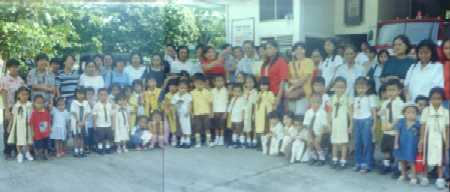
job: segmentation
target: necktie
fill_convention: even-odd
[[[84,106],[80,106],[80,112],[79,121],[81,122],[84,116]]]
[[[127,124],[127,120],[125,112],[125,109],[121,109],[121,113],[123,120],[124,126],[128,125]]]
[[[314,125],[316,121],[316,113],[314,113],[313,118],[311,120],[309,128],[312,130],[314,129]]]
[[[106,107],[106,105],[107,104],[103,105],[104,114],[104,118],[105,122],[108,122],[108,115]]]
[[[389,111],[388,114],[389,112],[388,117],[388,119],[389,123],[393,123],[393,114],[392,105],[392,101],[390,101],[387,106]]]
[[[335,104],[335,118],[339,117],[338,116],[338,112],[340,108],[340,104],[341,105],[339,101],[339,99]]]

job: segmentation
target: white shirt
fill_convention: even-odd
[[[145,66],[142,66],[142,65],[138,68],[137,69],[131,65],[129,65],[125,67],[124,72],[128,75],[129,79],[129,84],[131,85],[133,81],[137,79],[141,79],[145,71]]]
[[[232,98],[229,105],[228,110],[231,114],[231,122],[238,123],[243,122],[243,115],[244,113],[246,100],[242,97],[237,97],[239,98]]]
[[[79,85],[85,87],[85,88],[89,88],[89,87],[94,89],[97,94],[98,89],[103,88],[105,87],[104,80],[102,76],[100,75],[90,76],[83,74],[80,77]]]
[[[369,59],[366,53],[364,52],[359,52],[356,57],[355,60],[355,64],[362,66],[368,61],[369,61]]]
[[[181,95],[181,93],[177,93],[172,97],[171,104],[175,106],[178,113],[178,114],[183,115],[184,115],[189,112],[189,105],[191,105],[192,101],[192,96],[187,91],[185,94]]]
[[[331,57],[326,58],[323,63],[322,62],[319,68],[322,74],[322,76],[325,80],[325,84],[327,88],[331,82],[332,79],[334,74],[335,74],[336,69],[338,66],[343,64],[343,61],[341,56],[337,55],[333,57],[335,58],[334,59]]]
[[[212,89],[211,92],[213,100],[213,112],[218,113],[222,113],[227,112],[228,98],[228,91],[226,87],[222,87],[221,89],[215,88]]]
[[[83,120],[84,116],[85,116],[91,112],[91,108],[87,100],[82,101],[81,104],[78,100],[74,100],[71,102],[70,111],[72,116],[74,120],[78,122]],[[83,116],[81,116],[80,116],[81,111],[81,107],[83,107],[83,112]]]
[[[171,73],[181,73],[181,71],[185,71],[189,73],[190,75],[194,75],[196,73],[202,73],[202,70],[200,65],[199,64],[199,63],[194,64],[190,59],[187,60],[183,62],[179,60],[172,62],[170,67]]]
[[[418,63],[411,66],[407,73],[405,80],[405,85],[408,89],[410,102],[414,102],[417,96],[422,95],[428,97],[429,93],[432,88],[438,87],[442,88],[444,86],[444,82],[443,65],[439,63],[428,63],[423,69],[421,64]]]
[[[353,106],[353,118],[356,119],[364,119],[371,118],[372,116],[372,111],[375,107],[376,109],[376,98],[373,96],[366,96],[362,97],[354,97],[352,102]]]
[[[351,68],[346,64],[341,65],[337,67],[336,72],[334,78],[335,78],[339,76],[344,77],[346,80],[347,88],[346,93],[351,97],[355,96],[354,95],[354,84],[357,78],[365,75],[365,71],[363,67],[361,65],[357,65],[356,62]]]
[[[383,101],[382,105],[381,105],[379,114],[382,121],[382,123],[390,123],[394,124],[395,123],[401,118],[403,118],[403,109],[405,105],[405,103],[400,99],[402,98],[398,97],[392,100],[387,100]],[[387,134],[395,134],[395,130],[391,130],[387,131],[384,131],[386,135]],[[392,122],[389,122],[389,117],[390,111],[392,114]],[[391,106],[391,112],[390,110],[389,103]]]
[[[319,108],[317,111],[315,111],[311,108],[312,109],[308,109],[305,114],[303,124],[305,128],[310,128],[311,125],[314,132],[314,134],[319,135],[324,131],[322,131],[326,126],[327,128],[327,116],[326,112],[322,109]],[[312,126],[311,123],[315,123]],[[315,118],[313,122],[313,118]]]
[[[99,127],[104,128],[111,127],[112,125],[111,121],[112,117],[112,104],[108,102],[106,104],[100,103],[102,102],[97,102],[94,107],[93,111],[93,115],[96,116],[95,127]]]
[[[284,137],[284,128],[282,123],[280,122],[278,122],[275,126],[271,127],[270,130],[273,136],[274,137],[280,139]]]

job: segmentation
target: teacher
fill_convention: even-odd
[[[280,90],[281,84],[288,80],[289,72],[289,68],[288,64],[285,59],[280,56],[278,43],[274,40],[272,41],[268,41],[265,45],[265,49],[266,57],[261,69],[261,77],[268,77],[269,81],[269,88],[274,94],[278,94]]]

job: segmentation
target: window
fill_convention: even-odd
[[[260,8],[260,21],[269,20],[283,19],[292,17],[293,11],[293,0],[259,0]]]

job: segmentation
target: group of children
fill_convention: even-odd
[[[444,94],[441,88],[433,88],[429,95],[429,106],[425,97],[418,97],[417,104],[406,104],[402,98],[402,83],[394,78],[383,85],[379,97],[369,93],[370,87],[368,79],[364,77],[356,78],[354,85],[349,85],[344,77],[336,77],[332,83],[332,93],[326,92],[324,77],[317,76],[312,81],[312,94],[309,98],[309,108],[302,117],[278,108],[281,98],[274,95],[269,89],[269,80],[263,76],[258,82],[253,76],[237,76],[236,83],[227,85],[223,76],[208,77],[198,74],[191,80],[186,76],[179,77],[169,76],[161,89],[157,87],[155,79],[149,79],[145,84],[139,79],[134,81],[131,87],[112,85],[111,90],[104,89],[77,88],[74,101],[68,102],[61,98],[57,98],[52,102],[47,103],[42,95],[37,95],[29,102],[30,92],[24,86],[17,91],[17,100],[12,109],[13,120],[9,125],[9,134],[8,143],[17,145],[17,161],[49,158],[49,150],[53,148],[56,158],[64,156],[65,151],[64,147],[69,134],[73,140],[73,155],[81,158],[94,149],[100,154],[118,153],[127,152],[130,147],[139,150],[171,145],[180,148],[224,145],[230,148],[256,148],[268,155],[286,155],[291,163],[304,162],[320,166],[330,160],[332,169],[346,169],[349,165],[349,159],[354,160],[354,170],[365,174],[375,168],[375,149],[378,142],[383,153],[382,173],[397,170],[402,171],[399,180],[410,178],[410,183],[415,184],[419,182],[416,173],[422,173],[420,184],[428,184],[426,167],[436,168],[438,176],[436,183],[441,189],[444,184],[443,173],[448,145],[449,111],[443,107]],[[354,96],[350,96],[345,92],[349,86],[353,86]],[[426,159],[426,165],[416,165],[416,160]]]

